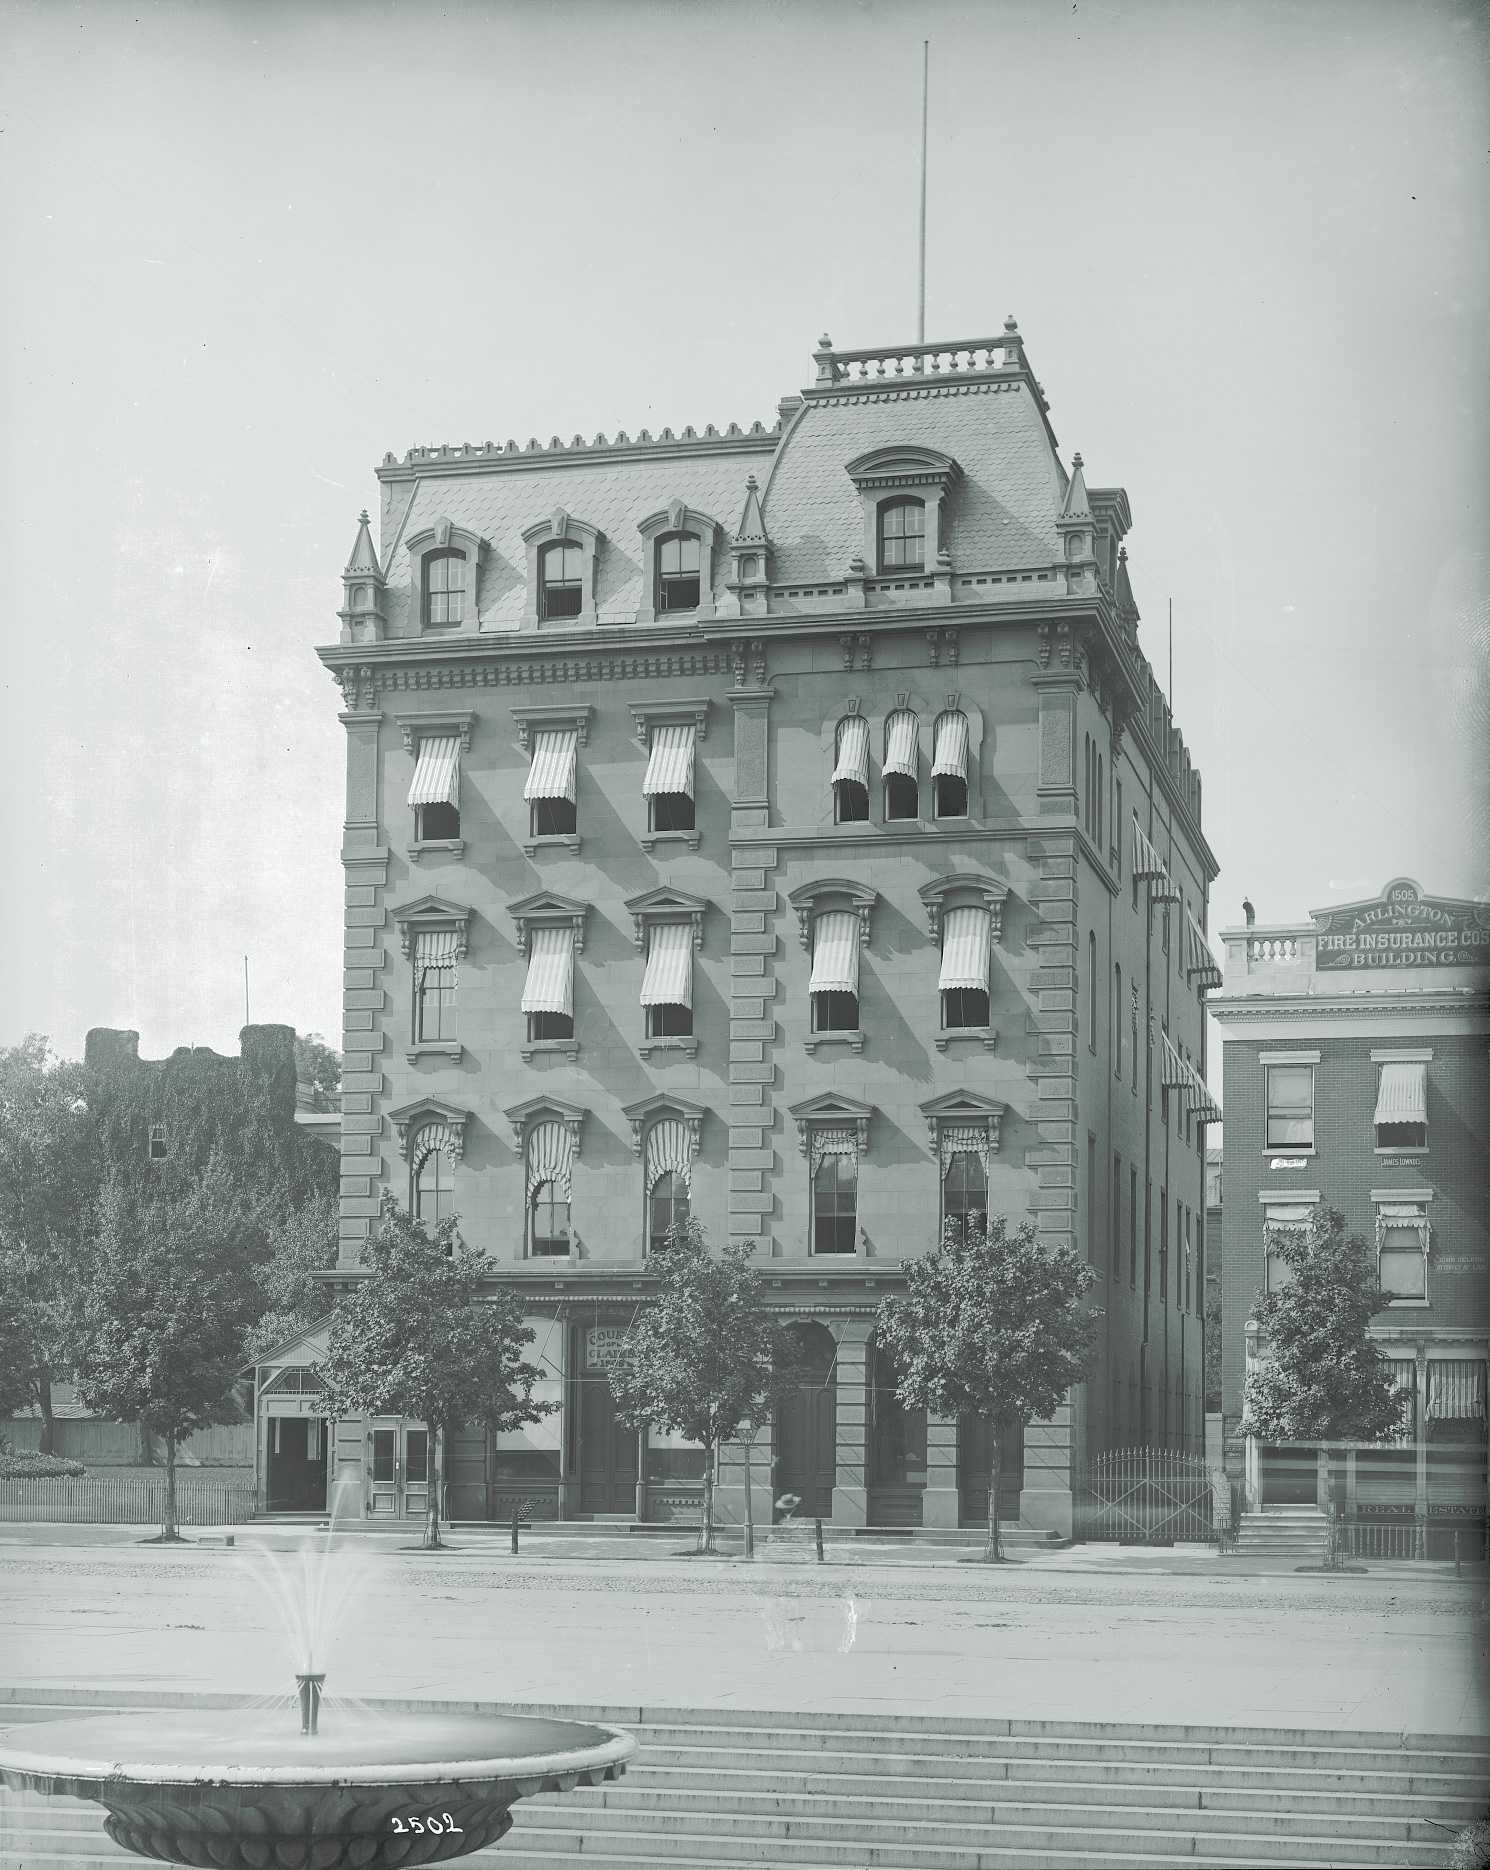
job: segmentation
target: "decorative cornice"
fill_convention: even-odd
[[[578,434],[567,444],[555,435],[546,446],[532,437],[524,449],[517,442],[426,446],[409,449],[401,459],[389,452],[375,471],[379,480],[398,480],[410,477],[468,472],[512,471],[545,465],[556,456],[624,458],[774,450],[780,439],[780,422],[770,428],[756,420],[747,431],[732,421],[722,432],[711,423],[699,434],[690,424],[676,437],[670,428],[663,428],[655,438],[644,428],[633,439],[621,430],[612,441],[601,433],[588,443]]]
[[[932,941],[939,944],[947,897],[957,892],[965,892],[976,896],[989,913],[993,942],[1001,942],[1003,908],[1010,894],[1009,886],[1000,879],[963,872],[955,872],[932,880],[917,890],[927,914],[928,931]]]
[[[816,915],[824,911],[827,898],[842,898],[858,916],[862,941],[867,945],[870,935],[870,918],[879,894],[868,886],[851,879],[839,878],[826,878],[805,883],[791,892],[788,898],[797,915],[800,944],[810,954],[812,943],[812,924]]]
[[[687,1136],[690,1161],[698,1159],[702,1121],[706,1113],[705,1108],[689,1100],[665,1094],[657,1094],[623,1107],[622,1114],[627,1118],[631,1134],[631,1148],[637,1157],[641,1156],[646,1133],[653,1124],[664,1118],[674,1118],[684,1123]]]
[[[701,741],[706,737],[709,698],[691,698],[662,701],[633,702],[628,705],[634,722],[635,738],[644,749],[648,744],[651,730],[658,725],[690,725],[694,727],[696,740]]]
[[[452,1160],[458,1163],[463,1153],[465,1129],[472,1114],[469,1110],[436,1098],[427,1096],[388,1112],[395,1129],[400,1155],[408,1161],[410,1143],[424,1124],[434,1122],[446,1126]]]
[[[585,1113],[583,1109],[564,1100],[550,1096],[538,1096],[506,1108],[503,1113],[511,1127],[515,1149],[520,1155],[524,1148],[527,1131],[537,1122],[547,1120],[559,1122],[570,1132],[574,1159],[579,1160],[581,1151],[581,1135]]]
[[[594,711],[591,703],[515,707],[510,710],[516,724],[519,747],[525,751],[532,751],[532,736],[539,731],[573,729],[576,733],[578,747],[587,746],[590,718]]]
[[[703,919],[709,905],[706,899],[666,886],[660,886],[625,901],[624,906],[633,918],[633,941],[638,951],[645,952],[648,926],[657,922],[688,922],[692,925],[694,950],[701,950],[703,943]]]
[[[576,955],[583,952],[587,905],[545,890],[508,904],[508,912],[518,927],[518,947],[525,957],[529,954],[532,929],[539,926],[567,926],[572,928]]]
[[[416,934],[422,930],[450,929],[457,934],[457,961],[465,958],[468,935],[468,923],[472,912],[468,906],[457,905],[430,894],[411,904],[390,910],[390,917],[397,924],[403,953],[407,958],[412,955]]]
[[[459,736],[462,752],[470,752],[472,730],[476,717],[475,709],[395,713],[392,718],[400,730],[405,750],[415,754],[420,739],[437,735]]]

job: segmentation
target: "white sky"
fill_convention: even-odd
[[[92,1024],[137,1026],[148,1055],[193,1042],[236,1051],[245,950],[252,955],[253,1016],[338,1032],[343,748],[336,690],[310,651],[335,637],[340,574],[382,453],[415,444],[774,418],[777,398],[804,385],[819,332],[851,347],[913,334],[920,39],[932,37],[928,334],[981,337],[1017,314],[1067,459],[1079,447],[1094,483],[1126,485],[1135,514],[1129,549],[1148,655],[1163,672],[1166,597],[1173,596],[1176,716],[1206,777],[1206,830],[1222,864],[1211,927],[1233,922],[1244,893],[1274,922],[1410,873],[1437,894],[1484,891],[1486,676],[1470,676],[1472,641],[1486,648],[1487,381],[1490,11],[1450,0],[1000,0],[998,5],[705,5],[51,4],[0,7],[0,205],[5,261],[0,529],[5,575],[0,1044],[39,1029],[73,1055]]]

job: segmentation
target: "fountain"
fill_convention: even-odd
[[[447,1861],[496,1843],[512,1827],[511,1806],[522,1797],[619,1779],[636,1745],[627,1734],[582,1722],[484,1713],[387,1713],[326,1699],[323,1660],[336,1609],[327,1597],[333,1521],[320,1564],[303,1563],[298,1581],[271,1559],[273,1592],[296,1640],[296,1693],[271,1708],[147,1711],[48,1721],[0,1730],[0,1782],[15,1791],[91,1800],[106,1808],[104,1829],[115,1842],[143,1858],[213,1870],[382,1870]]]

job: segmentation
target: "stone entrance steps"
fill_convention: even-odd
[[[1475,1738],[906,1717],[553,1707],[523,1710],[606,1720],[637,1735],[637,1764],[616,1784],[522,1801],[507,1841],[466,1861],[495,1870],[553,1870],[576,1862],[604,1870],[967,1870],[1166,1870],[1172,1865],[1424,1870],[1447,1864],[1450,1833],[1484,1811],[1490,1789],[1490,1741]],[[130,1860],[101,1835],[96,1807],[11,1797],[0,1809],[0,1862],[6,1870],[119,1870]],[[71,1705],[0,1704],[0,1723],[81,1711]]]
[[[1273,1507],[1242,1513],[1238,1527],[1237,1551],[1246,1556],[1296,1556],[1301,1563],[1322,1562],[1328,1525],[1324,1513],[1316,1507],[1294,1507]]]

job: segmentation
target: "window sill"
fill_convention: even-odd
[[[578,1056],[580,1048],[578,1040],[572,1039],[549,1039],[524,1042],[520,1049],[521,1056],[525,1062],[530,1060],[536,1055],[558,1055],[572,1058]]]
[[[1416,1298],[1388,1295],[1386,1305],[1383,1309],[1389,1310],[1408,1309],[1428,1309],[1431,1305],[1431,1300],[1427,1298]]]
[[[1379,1157],[1402,1157],[1425,1158],[1430,1154],[1429,1146],[1375,1146],[1373,1153]]]
[[[644,1060],[649,1060],[657,1054],[676,1053],[691,1060],[697,1056],[698,1042],[695,1035],[673,1035],[644,1040],[638,1047],[638,1056]]]
[[[866,1034],[860,1029],[843,1029],[812,1033],[804,1039],[804,1049],[811,1056],[820,1045],[847,1045],[854,1053],[862,1053]]]
[[[935,1038],[936,1049],[940,1052],[945,1052],[949,1044],[958,1040],[977,1041],[987,1051],[996,1050],[999,1032],[991,1027],[968,1027],[942,1030]]]
[[[1312,1148],[1305,1149],[1265,1148],[1262,1153],[1265,1157],[1279,1162],[1306,1163],[1314,1159],[1317,1152]]]
[[[417,863],[425,853],[447,854],[457,859],[462,858],[465,847],[465,840],[456,839],[415,840],[406,847],[406,854],[411,862]]]
[[[539,834],[528,839],[523,846],[525,854],[531,857],[537,854],[538,850],[549,848],[561,848],[576,854],[581,850],[581,837],[577,834]]]
[[[464,1049],[460,1042],[450,1041],[427,1042],[421,1041],[406,1048],[405,1055],[407,1062],[414,1064],[427,1057],[440,1057],[455,1061],[459,1060]]]
[[[538,1253],[530,1250],[526,1257],[529,1262],[540,1265],[568,1266],[574,1261],[575,1256],[572,1250],[562,1253]]]
[[[695,853],[700,847],[700,834],[695,830],[670,830],[644,833],[640,840],[641,849],[650,854],[659,846],[676,846]]]

